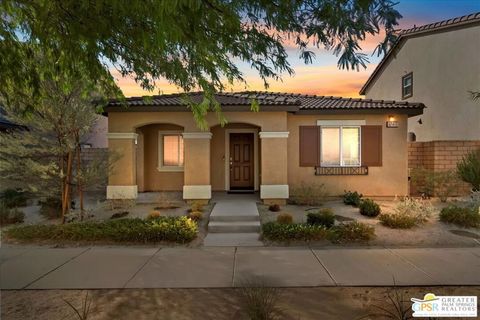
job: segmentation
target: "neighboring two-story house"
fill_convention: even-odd
[[[408,138],[411,142],[409,150],[409,168],[424,167],[435,171],[455,168],[458,160],[469,150],[480,147],[480,102],[473,100],[469,91],[480,91],[480,12],[468,15],[400,31],[396,42],[378,65],[360,91],[366,98],[402,101],[418,101],[424,103],[426,107],[423,114],[408,119]]]

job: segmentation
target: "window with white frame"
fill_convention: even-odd
[[[353,166],[360,166],[361,162],[360,157],[360,126],[321,126],[321,166],[325,167],[346,166],[344,167]]]
[[[412,72],[408,74],[407,74],[402,77],[402,99],[406,99],[413,96],[413,74]]]
[[[159,132],[158,161],[158,170],[163,171],[182,171],[184,164],[184,150],[183,137],[181,133],[175,132]]]

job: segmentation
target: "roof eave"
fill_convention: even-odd
[[[109,112],[189,112],[191,111],[189,107],[180,105],[172,106],[144,105],[139,106],[109,106],[105,107],[103,114],[107,116]],[[280,112],[284,111],[289,112],[295,112],[299,111],[299,105],[259,105],[259,112]],[[222,108],[222,112],[247,112],[252,111],[251,106],[243,105],[223,105]]]
[[[317,109],[303,109],[293,113],[295,114],[300,115],[328,114],[386,114],[390,113],[399,114],[405,114],[411,117],[423,114],[423,109],[426,107],[422,104],[417,107],[407,108],[363,108],[351,109],[339,108]]]

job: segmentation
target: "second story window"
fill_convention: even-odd
[[[402,77],[402,99],[406,99],[413,96],[413,74],[412,72],[407,74]]]

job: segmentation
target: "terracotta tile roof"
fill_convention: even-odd
[[[480,24],[480,12],[437,22],[408,29],[399,30],[397,33],[398,38],[387,53],[382,59],[359,92],[363,96],[367,89],[381,71],[388,60],[392,57],[395,50],[401,43],[414,36],[421,36],[444,31],[449,29],[460,28],[478,24]]]
[[[222,106],[244,106],[249,107],[254,98],[261,106],[273,106],[269,110],[281,109],[281,106],[291,106],[287,111],[295,112],[300,111],[329,110],[364,110],[375,109],[379,110],[384,109],[415,109],[422,110],[425,106],[421,103],[408,102],[404,101],[399,102],[395,101],[378,100],[354,98],[348,98],[287,93],[259,91],[228,92],[216,93],[216,98]],[[144,107],[141,111],[148,111],[150,106],[152,112],[164,109],[170,111],[172,110],[165,107],[185,107],[187,104],[181,94],[168,94],[148,97],[134,97],[126,98],[125,102],[127,106],[136,107]],[[202,92],[190,93],[190,98],[197,103],[202,101]],[[111,107],[120,107],[124,106],[124,102],[117,100],[111,100],[108,105],[107,110]]]
[[[347,109],[351,110],[362,109],[387,109],[410,108],[417,108],[421,109],[425,107],[422,103],[409,102],[403,101],[399,102],[395,101],[378,100],[355,98],[346,98],[330,96],[308,95],[303,94],[285,93],[259,92],[255,91],[248,91],[244,92],[232,93],[230,95],[238,96],[250,99],[259,99],[256,97],[261,97],[267,95],[274,96],[278,99],[281,97],[292,99],[296,99],[299,103],[299,110],[309,110],[332,109]]]
[[[184,98],[184,95],[180,93],[174,94],[158,95],[147,97],[132,97],[126,98],[127,105],[132,106],[186,106],[187,104]],[[233,105],[238,106],[251,106],[252,98],[229,93],[216,93],[215,96],[219,103],[224,106],[229,106]],[[283,96],[274,95],[263,93],[265,94],[258,94],[256,98],[260,105],[299,105],[298,100]],[[203,92],[194,92],[189,94],[189,97],[196,103],[201,103],[203,96]],[[123,105],[122,100],[111,100],[107,106],[119,106]]]
[[[416,26],[412,28],[400,30],[398,33],[399,36],[404,36],[433,31],[438,31],[445,28],[456,27],[464,24],[468,24],[476,22],[480,22],[480,12],[467,15],[437,22],[417,27]]]

